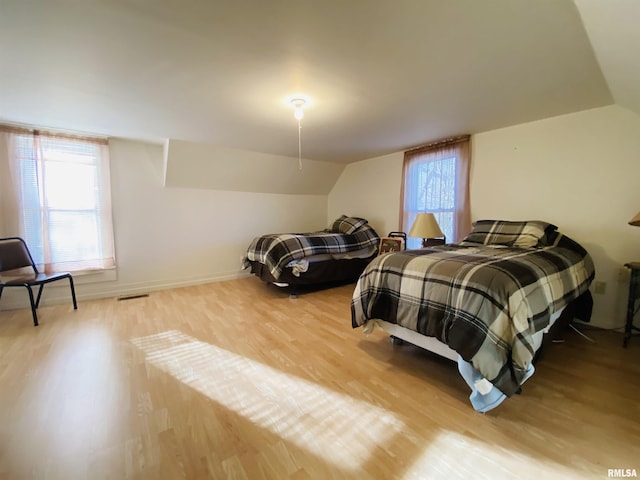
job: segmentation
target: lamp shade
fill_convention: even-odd
[[[441,230],[435,218],[434,214],[430,213],[419,213],[416,218],[409,232],[408,236],[426,239],[427,238],[433,238],[444,237],[444,234]]]
[[[628,223],[633,226],[640,226],[640,212],[638,212]]]

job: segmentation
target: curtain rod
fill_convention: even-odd
[[[466,141],[470,140],[471,135],[462,135],[460,136],[452,137],[436,141],[420,146],[413,148],[409,150],[405,151],[405,154],[411,154],[429,150]]]
[[[36,136],[40,136],[64,138],[106,145],[108,144],[108,138],[85,135],[77,133],[62,132],[38,129],[29,127],[4,124],[0,124],[0,132],[19,134],[28,134]]]

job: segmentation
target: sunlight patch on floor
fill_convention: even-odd
[[[173,329],[154,335],[132,339],[133,344],[145,353],[149,363],[258,426],[339,467],[355,471],[366,461],[377,446],[382,446],[405,427],[404,423],[387,410],[326,388],[189,336]]]
[[[557,463],[541,454],[539,458],[534,457],[535,452],[525,453],[525,446],[514,446],[513,450],[503,448],[495,444],[454,432],[443,430],[434,437],[422,454],[405,473],[402,477],[405,480],[415,480],[427,478],[484,478],[492,480],[504,479],[509,480],[513,479],[514,472],[521,472],[518,479],[537,479],[542,478],[565,479],[585,478],[591,473],[570,468]],[[605,475],[607,470],[602,469]]]

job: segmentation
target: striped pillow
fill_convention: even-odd
[[[352,234],[365,224],[367,224],[367,220],[361,218],[349,217],[345,215],[341,215],[338,219],[335,220],[332,227],[332,231],[338,233],[348,234]]]
[[[480,220],[473,223],[473,227],[471,232],[463,241],[463,243],[468,243],[488,245],[502,245],[511,247],[530,248],[546,244],[546,234],[556,230],[557,226],[541,221],[515,221],[493,220]]]

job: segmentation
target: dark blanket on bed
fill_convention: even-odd
[[[371,319],[381,319],[436,338],[451,347],[499,389],[509,396],[517,391],[534,356],[531,335],[547,327],[551,314],[561,309],[586,291],[594,276],[593,262],[587,252],[577,243],[565,236],[560,235],[554,246],[527,249],[495,246],[476,246],[450,245],[381,255],[368,265],[358,281],[351,304],[353,328],[361,326]]]
[[[256,237],[249,246],[243,261],[244,268],[248,268],[251,261],[258,261],[266,266],[274,278],[278,279],[282,271],[289,262],[314,255],[325,254],[341,254],[358,251],[367,248],[377,248],[379,241],[379,237],[373,228],[366,224],[361,226],[353,234],[346,234],[323,231],[305,233],[271,234]]]

